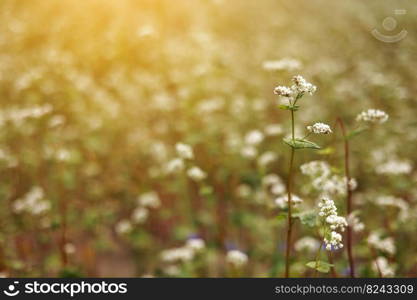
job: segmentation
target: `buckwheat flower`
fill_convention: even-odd
[[[322,123],[318,122],[320,123],[316,123],[311,126],[307,126],[307,130],[313,133],[318,134],[327,134],[332,133],[332,131],[329,125]]]
[[[302,65],[300,61],[295,59],[289,58],[282,58],[284,59],[276,60],[270,60],[263,62],[263,69],[270,71],[279,71],[283,70],[290,71],[294,71],[300,69]]]
[[[321,191],[323,194],[328,195],[345,195],[346,193],[346,181],[345,177],[342,177],[338,175],[333,175],[329,177],[321,177],[315,178],[312,182],[313,187],[317,190]]]
[[[342,240],[342,236],[340,233],[333,231],[332,231],[329,236],[324,238],[324,242],[326,243],[326,250],[330,251],[333,249],[337,250],[338,249],[343,248]]]
[[[193,159],[194,157],[193,151],[191,147],[191,146],[188,145],[183,143],[177,143],[175,146],[177,153],[181,158],[186,159]]]
[[[75,253],[76,252],[76,248],[75,248],[74,244],[70,243],[66,243],[64,246],[64,250],[67,254],[71,254],[70,255]]]
[[[288,203],[288,195],[284,195],[275,199],[275,203],[278,207],[282,209],[287,207]],[[291,199],[292,205],[293,207],[299,204],[303,201],[301,198],[294,194],[291,194]]]
[[[121,235],[125,234],[131,231],[132,230],[132,226],[129,220],[120,220],[116,225],[115,229],[118,234]]]
[[[166,167],[166,171],[168,174],[172,173],[176,173],[180,172],[185,168],[185,164],[182,158],[175,158],[167,163]]]
[[[258,165],[261,167],[265,167],[276,160],[277,158],[277,154],[271,151],[266,151],[268,152],[265,152],[261,155],[259,157],[257,161]]]
[[[308,236],[300,239],[295,242],[294,247],[296,251],[301,251],[305,250],[309,252],[313,252],[317,251],[320,245],[320,242],[316,239],[312,237],[308,237]]]
[[[205,243],[203,239],[199,238],[189,238],[186,243],[186,247],[190,248],[191,249],[196,252],[198,252],[202,251],[205,247]]]
[[[375,232],[371,232],[367,239],[368,244],[374,248],[383,252],[387,253],[391,255],[394,255],[396,251],[395,240],[391,237],[382,238],[379,233]]]
[[[248,145],[257,145],[261,143],[263,141],[264,137],[263,133],[261,131],[257,130],[253,130],[246,134],[245,139],[245,143]]]
[[[180,247],[178,248],[168,249],[161,252],[161,257],[162,261],[170,263],[175,262],[179,262],[177,261],[184,262],[190,261],[194,258],[195,252],[193,249],[186,247]]]
[[[192,179],[196,181],[200,181],[205,179],[207,176],[207,174],[198,167],[196,166],[194,166],[187,170],[187,175]]]
[[[264,129],[265,134],[268,136],[277,136],[283,133],[283,129],[281,125],[279,124],[268,124]]]
[[[410,217],[410,212],[409,214],[410,209],[410,205],[403,199],[398,197],[390,196],[380,196],[375,199],[375,203],[380,206],[388,206],[395,207],[399,209],[399,219],[403,221]]]
[[[285,86],[276,86],[274,90],[274,94],[275,94],[282,97],[288,97],[286,98],[292,97],[293,93],[293,90]]]
[[[389,117],[384,111],[376,109],[369,109],[366,111],[364,111],[357,115],[356,120],[358,121],[362,121],[381,124],[387,121]]]
[[[338,216],[336,207],[333,200],[326,197],[322,197],[318,204],[319,209],[320,209],[318,214],[321,221],[323,225],[326,229],[326,233],[323,239],[326,245],[326,250],[339,249],[343,247],[342,240],[342,235],[336,231],[338,230],[343,232],[348,224],[344,217]]]
[[[258,153],[257,149],[253,146],[247,145],[249,146],[246,146],[242,147],[240,153],[243,157],[251,159],[256,157],[258,154]]]
[[[271,189],[270,189],[272,194],[277,196],[279,195],[283,195],[281,194],[285,193],[286,189],[285,185],[282,183],[276,183],[272,185]]]
[[[390,266],[387,259],[385,257],[381,256],[378,256],[373,262],[372,267],[373,271],[377,273],[381,272],[381,275],[384,277],[393,277],[395,274],[395,268],[394,266]]]
[[[311,161],[300,166],[300,169],[302,173],[311,177],[326,177],[330,175],[330,167],[328,163],[324,161]]]
[[[393,159],[381,164],[376,167],[376,173],[379,174],[396,175],[407,174],[411,173],[412,169],[412,165],[409,161],[405,160],[403,160]]]
[[[281,178],[278,175],[274,174],[266,174],[262,179],[262,185],[267,188],[272,186],[275,184],[282,184],[283,182]]]
[[[359,232],[363,231],[365,227],[364,223],[361,222],[356,212],[352,212],[348,217],[347,220],[348,224],[355,232]]]
[[[181,272],[181,268],[180,270],[179,266],[173,265],[168,265],[170,266],[166,266],[163,271],[165,271],[163,272],[169,276],[178,276]]]
[[[158,194],[155,192],[151,191],[140,195],[138,196],[137,201],[138,205],[145,207],[156,208],[158,208],[160,205],[160,200]]]
[[[226,258],[227,262],[236,267],[241,267],[245,265],[248,261],[248,258],[246,254],[241,251],[237,250],[230,250],[227,252],[227,256]]]
[[[302,76],[298,75],[296,75],[295,77],[294,75],[293,79],[294,85],[290,88],[300,94],[304,93],[308,93],[311,95],[316,91],[317,87],[310,83],[305,80]]]
[[[133,211],[132,216],[132,221],[137,224],[141,224],[145,222],[149,214],[149,212],[146,208],[142,207],[138,207]]]

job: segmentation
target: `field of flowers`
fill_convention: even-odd
[[[0,253],[0,275],[4,277],[80,277],[417,277],[417,86],[417,8],[415,1],[245,0],[59,0],[1,0],[0,5]]]

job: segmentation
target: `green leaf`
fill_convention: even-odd
[[[331,264],[330,264],[324,261],[317,261],[317,264],[316,261],[311,261],[307,263],[306,266],[316,270],[322,273],[327,273],[331,270],[329,269],[335,265]]]
[[[336,150],[332,147],[327,147],[323,149],[317,151],[317,154],[324,155],[329,155],[334,153],[335,151]]]
[[[309,227],[313,227],[316,225],[317,215],[315,211],[313,210],[309,211],[303,212],[297,214],[293,214],[294,217],[299,218],[301,223]]]
[[[285,104],[277,106],[281,109],[286,110],[288,110],[296,111],[300,108],[299,107],[298,105],[286,105]]]
[[[287,219],[288,215],[286,212],[283,212],[279,213],[276,217],[277,220],[280,221]]]
[[[367,127],[362,127],[364,128],[360,128],[353,130],[347,134],[346,139],[350,139],[360,134],[368,129]]]
[[[283,140],[286,144],[295,149],[321,149],[320,146],[319,146],[313,142],[303,139],[301,139],[297,138],[293,140],[292,138],[284,138]]]

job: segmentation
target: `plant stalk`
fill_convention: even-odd
[[[352,212],[352,191],[349,185],[351,179],[350,172],[350,159],[349,142],[347,138],[346,132],[343,120],[339,117],[337,120],[341,128],[342,133],[344,140],[344,161],[345,167],[346,187],[346,191],[347,197],[346,196],[347,213],[348,219]],[[352,236],[352,228],[348,223],[347,230],[347,249],[350,271],[350,277],[353,278],[355,277],[355,266],[353,256],[352,243],[353,245]]]

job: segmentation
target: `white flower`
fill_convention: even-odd
[[[44,198],[44,192],[42,188],[38,186],[35,186],[30,189],[28,193],[21,198],[17,199],[13,204],[13,210],[17,213],[25,212],[34,215],[39,215],[46,212],[50,210],[51,206],[50,202]]]
[[[284,195],[275,199],[275,203],[279,208],[283,208],[287,207],[288,203],[288,195]],[[294,194],[291,194],[291,202],[293,206],[300,204],[303,200],[301,198]]]
[[[258,151],[257,150],[254,146],[248,146],[250,145],[242,147],[240,153],[243,157],[251,159],[256,157],[258,155]]]
[[[306,250],[310,252],[318,251],[316,250],[320,247],[320,243],[317,239],[310,237],[303,237],[295,242],[294,247],[296,251],[299,251]]]
[[[300,169],[302,173],[311,177],[326,177],[331,174],[330,173],[330,167],[328,163],[324,161],[312,161],[301,165]]]
[[[122,235],[127,233],[131,231],[132,230],[132,226],[129,220],[120,220],[116,225],[115,229],[118,234]]]
[[[144,223],[146,220],[149,214],[148,210],[146,208],[142,207],[138,207],[133,211],[132,216],[132,218],[133,222],[137,224]]]
[[[308,93],[311,95],[316,91],[317,87],[310,83],[305,80],[302,76],[299,75],[295,76],[294,75],[293,79],[294,85],[290,88],[295,91],[299,94],[304,93]]]
[[[283,129],[281,125],[279,124],[268,124],[264,129],[265,134],[269,136],[275,136],[279,135],[283,133]]]
[[[179,158],[175,158],[167,163],[166,167],[166,171],[168,174],[173,173],[181,172],[184,169],[185,165],[183,159]]]
[[[293,93],[293,92],[290,88],[283,86],[276,86],[274,90],[274,94],[275,94],[279,96],[286,97],[292,97]]]
[[[364,230],[365,226],[364,223],[361,222],[356,212],[352,212],[348,217],[347,220],[348,224],[355,232],[359,232]]]
[[[177,143],[175,146],[178,156],[184,159],[192,159],[194,158],[193,149],[189,145],[182,143]]]
[[[248,258],[246,254],[241,251],[237,250],[231,250],[227,252],[227,256],[226,258],[227,262],[231,264],[236,267],[240,267],[246,264],[248,260]]]
[[[316,123],[311,126],[307,126],[307,130],[313,133],[318,134],[327,134],[332,133],[332,131],[329,125],[322,123],[318,122],[320,123]]]
[[[366,111],[364,111],[359,114],[358,115],[356,118],[357,121],[362,121],[374,123],[383,123],[387,121],[389,117],[384,111],[376,109],[369,109]]]
[[[76,247],[71,243],[66,243],[64,246],[64,251],[68,254],[74,254],[76,251]]]
[[[411,173],[412,169],[412,165],[409,161],[405,160],[392,159],[376,167],[376,172],[377,174],[398,175],[403,174],[407,174]]]
[[[265,70],[274,71],[286,70],[287,71],[294,71],[300,69],[302,65],[301,62],[295,59],[289,58],[284,58],[280,60],[276,60],[272,61],[271,60],[263,62],[263,67]]]
[[[184,262],[190,261],[194,258],[195,254],[194,250],[188,247],[181,247],[177,248],[169,249],[162,251],[161,256],[162,261],[170,263],[179,261]]]
[[[324,241],[326,244],[326,250],[339,249],[343,247],[342,240],[342,235],[335,230],[344,231],[346,226],[348,225],[346,220],[344,217],[338,216],[336,207],[333,200],[326,197],[322,197],[318,204],[318,206],[320,209],[318,214],[321,220],[327,228],[327,231],[331,231],[324,236]]]
[[[266,151],[268,152],[265,152],[261,155],[260,156],[257,161],[259,166],[264,167],[265,167],[276,160],[277,158],[277,154],[271,151]]]
[[[191,249],[196,252],[198,252],[204,249],[205,247],[205,243],[203,239],[199,238],[189,238],[186,243],[186,247],[190,248]]]
[[[280,195],[284,193],[285,193],[286,189],[285,185],[281,183],[276,183],[272,185],[271,189],[271,193],[274,195]]]
[[[200,181],[205,179],[207,176],[207,174],[198,167],[196,166],[194,166],[187,170],[187,175],[192,179],[196,181]]]
[[[150,191],[152,192],[149,192],[139,195],[137,201],[138,204],[144,207],[157,208],[160,206],[160,200],[158,195],[156,192]]]
[[[395,254],[396,250],[395,242],[393,238],[391,237],[382,238],[379,233],[375,232],[372,232],[368,237],[367,241],[369,245],[370,245],[376,249],[381,251],[392,255]]]
[[[245,143],[248,145],[257,145],[263,141],[264,137],[263,133],[261,131],[257,130],[253,130],[249,132],[248,132],[245,137]]]
[[[395,274],[395,268],[394,266],[390,266],[387,259],[385,257],[381,256],[379,256],[373,262],[372,269],[375,270],[373,271],[378,273],[380,272],[382,276],[387,277],[393,277]]]

